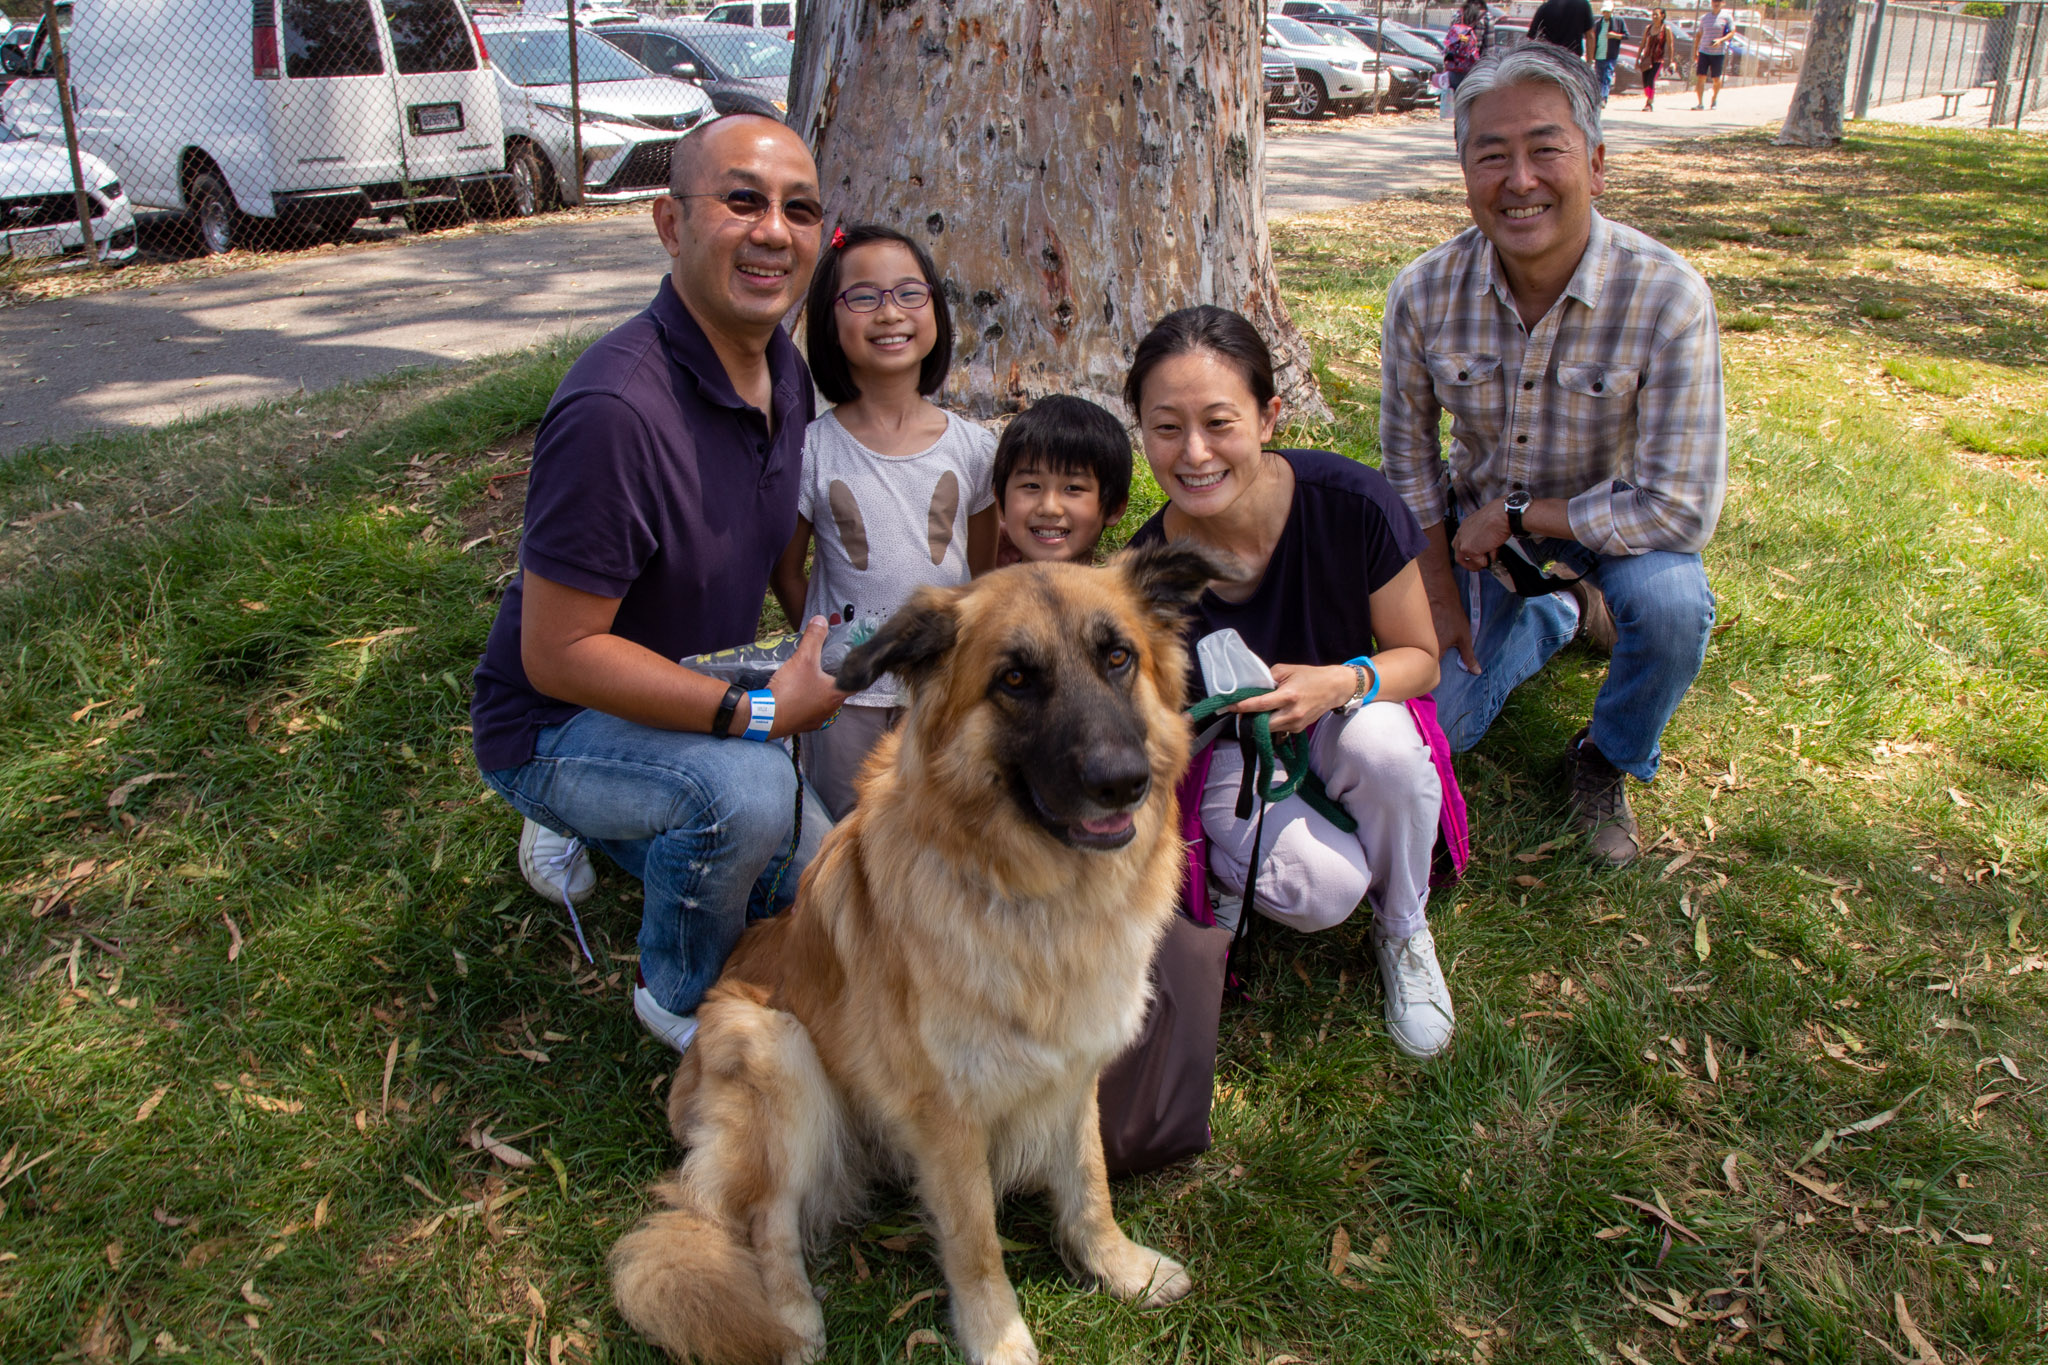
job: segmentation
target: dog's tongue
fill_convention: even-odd
[[[1128,811],[1096,819],[1085,819],[1079,822],[1082,829],[1091,834],[1098,835],[1109,835],[1122,832],[1132,824],[1132,816]]]

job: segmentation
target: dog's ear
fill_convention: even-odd
[[[939,589],[925,588],[915,593],[873,636],[850,651],[840,665],[834,682],[842,691],[857,692],[872,686],[883,674],[893,673],[909,682],[934,669],[957,641],[957,623],[950,596]]]
[[[1171,541],[1152,541],[1124,551],[1112,563],[1121,570],[1154,619],[1177,628],[1187,607],[1195,601],[1211,581],[1226,576],[1229,566],[1221,554],[1199,547],[1189,539]]]

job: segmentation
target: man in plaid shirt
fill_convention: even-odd
[[[1447,666],[1434,697],[1454,749],[1468,748],[1484,734],[1512,690],[1612,607],[1612,658],[1589,723],[1567,747],[1574,821],[1600,859],[1623,866],[1641,851],[1624,778],[1652,779],[1662,733],[1701,667],[1715,612],[1699,553],[1714,531],[1726,490],[1725,426],[1717,320],[1709,287],[1678,255],[1637,231],[1603,219],[1591,205],[1603,187],[1604,150],[1589,67],[1561,49],[1532,43],[1475,66],[1456,94],[1456,139],[1475,226],[1409,265],[1391,286],[1383,325],[1383,470],[1423,524],[1430,545],[1420,560]],[[1440,414],[1451,414],[1449,452],[1439,442]]]

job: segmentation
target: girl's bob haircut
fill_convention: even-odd
[[[931,308],[936,332],[933,348],[924,358],[919,375],[919,393],[929,397],[942,386],[951,364],[954,334],[946,294],[932,258],[922,245],[894,229],[872,224],[841,225],[820,254],[805,306],[806,353],[813,380],[821,394],[833,404],[855,401],[860,395],[837,334],[836,301],[842,290],[843,261],[848,251],[873,242],[894,242],[910,250],[931,293],[927,307]]]

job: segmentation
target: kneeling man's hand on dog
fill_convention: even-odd
[[[776,714],[771,736],[776,738],[818,730],[852,694],[837,689],[833,678],[822,670],[822,649],[829,629],[825,616],[813,616],[807,623],[795,653],[771,676],[767,687],[775,697]]]
[[[1281,663],[1270,666],[1278,685],[1273,691],[1232,705],[1225,710],[1238,714],[1269,712],[1271,732],[1282,734],[1306,730],[1324,715],[1348,701],[1355,689],[1357,676],[1351,668],[1343,666],[1324,667]]]

